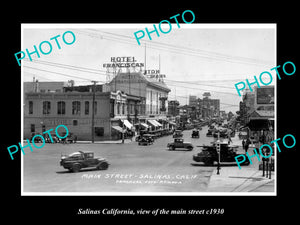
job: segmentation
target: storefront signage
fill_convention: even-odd
[[[111,63],[107,63],[103,64],[103,67],[110,68],[119,67],[117,68],[140,67],[144,67],[144,63],[138,63],[135,59],[135,57],[111,57]]]

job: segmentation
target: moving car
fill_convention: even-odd
[[[60,161],[60,165],[72,172],[78,172],[83,168],[87,168],[94,167],[100,170],[105,170],[108,168],[109,164],[105,158],[94,158],[94,153],[92,152],[85,152],[79,151],[71,154],[67,156],[65,155],[62,156]]]
[[[145,134],[137,136],[135,140],[137,141],[135,142],[139,142],[143,139],[146,139],[153,144],[154,140],[153,135],[149,134]]]
[[[214,162],[218,162],[218,160],[217,143],[215,142],[211,145],[198,146],[198,147],[202,147],[202,151],[193,156],[193,160],[197,162],[202,162],[206,165],[213,166]],[[241,154],[237,154],[235,148],[237,148],[237,146],[229,146],[227,142],[221,142],[220,145],[220,162],[236,162],[235,159],[236,155],[237,156]],[[245,162],[240,165],[249,165],[249,161],[245,161]]]
[[[139,145],[148,145],[153,144],[154,141],[152,137],[151,136],[153,135],[145,135],[139,139],[138,144]]]
[[[185,141],[181,138],[177,138],[173,140],[175,141],[171,143],[166,144],[168,145],[166,146],[171,150],[175,150],[177,148],[183,148],[191,151],[194,148],[192,144],[188,142],[183,142]]]
[[[209,137],[213,136],[214,132],[214,130],[212,129],[208,129],[208,132],[206,134],[207,137]]]
[[[175,130],[173,136],[173,138],[178,138],[183,136],[182,131],[180,130]]]
[[[199,138],[200,137],[199,134],[199,130],[193,130],[192,133],[191,137],[194,138]]]

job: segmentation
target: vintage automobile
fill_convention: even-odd
[[[213,136],[214,132],[214,129],[208,129],[207,133],[206,134],[207,137],[209,137]]]
[[[69,133],[67,137],[63,139],[59,138],[59,142],[64,143],[76,143],[77,141],[77,136],[72,133]],[[59,136],[63,137],[67,134],[65,133],[63,133]]]
[[[93,152],[85,152],[79,151],[71,154],[67,156],[63,154],[60,161],[60,165],[72,172],[78,172],[83,168],[87,168],[94,167],[97,169],[101,170],[105,170],[108,168],[109,164],[105,158],[95,158]]]
[[[199,130],[193,130],[192,133],[191,137],[194,138],[199,138],[200,137],[199,132]]]
[[[37,143],[43,142],[42,138],[40,136],[36,136],[34,139],[34,142]],[[32,138],[36,135],[41,135],[41,134],[33,132],[31,134],[31,138],[29,139],[31,143],[32,142]]]
[[[153,140],[149,139],[151,138],[142,137],[139,141],[139,145],[149,145],[153,144]]]
[[[227,138],[228,136],[227,130],[225,129],[220,129],[216,131],[215,131],[213,135],[214,138],[217,138],[219,134],[220,138]]]
[[[173,138],[178,138],[183,136],[182,131],[180,130],[175,130],[173,136]]]
[[[153,135],[149,134],[142,134],[144,135],[140,135],[136,137],[135,141],[138,142],[139,142],[143,139],[145,139],[145,138],[153,143],[154,141]]]
[[[167,147],[171,150],[175,150],[177,148],[182,148],[186,149],[190,151],[194,149],[192,148],[194,148],[192,144],[188,142],[183,142],[185,141],[181,138],[176,138],[175,137],[174,142],[170,143],[167,144]]]
[[[202,147],[202,151],[193,156],[193,160],[197,162],[202,162],[206,165],[211,166],[215,163],[213,162],[218,162],[217,143],[218,142],[213,142],[212,145],[208,145],[198,146],[196,147]],[[236,156],[241,155],[236,153],[236,150],[237,146],[229,146],[227,142],[221,142],[220,145],[220,162],[236,162],[235,159]],[[249,165],[249,161],[247,159],[245,162],[240,165]]]

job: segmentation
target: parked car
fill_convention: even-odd
[[[190,142],[184,142],[184,139],[180,138],[176,138],[175,137],[174,142],[170,143],[167,144],[167,147],[171,150],[175,150],[177,148],[183,148],[191,151],[191,149],[192,151],[194,147],[193,146]]]
[[[140,142],[141,140],[146,138],[147,140],[152,142],[153,144],[154,140],[153,135],[151,134],[145,134],[137,136],[135,140],[136,142]]]
[[[206,165],[211,166],[215,163],[213,162],[218,162],[218,158],[217,145],[215,141],[212,145],[209,145],[199,146],[202,147],[202,151],[193,156],[193,160],[197,162],[202,162]],[[239,153],[238,155],[234,149],[238,147],[229,146],[227,142],[223,142],[221,143],[220,144],[220,162],[236,162],[235,157],[239,155]],[[249,161],[247,159],[245,162],[240,165],[249,165]]]
[[[62,143],[76,143],[77,141],[77,136],[72,133],[69,133],[67,137],[63,139],[59,138],[59,141]],[[67,134],[65,133],[63,133],[59,136],[63,137]]]
[[[101,170],[105,170],[108,168],[109,164],[105,158],[95,158],[93,152],[85,152],[79,151],[71,154],[67,156],[64,155],[61,157],[60,164],[62,166],[70,171],[74,172],[78,172],[83,168],[87,168],[94,167],[97,169]]]
[[[37,143],[43,142],[42,138],[40,136],[36,136],[34,139],[34,142]],[[31,134],[30,142],[32,142],[32,138],[36,135],[41,135],[41,134],[33,132]]]
[[[56,134],[52,134],[51,132],[51,139],[50,137],[47,132],[44,137],[45,138],[45,142],[48,143],[58,143],[59,141],[59,139]],[[51,140],[52,137],[52,142]]]

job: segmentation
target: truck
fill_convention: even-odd
[[[64,155],[61,156],[60,165],[61,166],[68,170],[72,172],[78,172],[83,168],[88,168],[93,167],[100,170],[104,170],[108,169],[109,164],[105,158],[97,157],[96,159],[93,152],[87,152],[79,151],[73,153],[69,155],[68,156]]]

